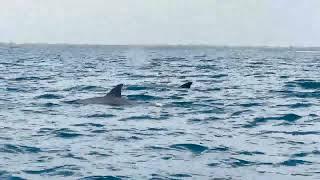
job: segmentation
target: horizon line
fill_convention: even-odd
[[[113,44],[93,43],[65,43],[59,42],[55,43],[41,42],[26,42],[22,43],[16,42],[1,42],[0,40],[0,45],[28,45],[59,45],[80,46],[122,46],[151,47],[193,47],[191,46],[198,47],[235,47],[242,48],[240,47],[253,48],[320,48],[320,45],[236,45],[228,44],[230,45],[206,44],[186,44],[188,43],[182,44],[184,43],[178,44],[169,44],[171,43],[165,44],[147,44],[149,43],[143,44]]]

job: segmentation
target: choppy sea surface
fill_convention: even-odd
[[[155,47],[132,46],[21,45],[0,44],[0,179],[192,179],[320,179],[320,49],[274,48],[232,48],[228,47],[164,46]],[[66,103],[73,100],[105,95],[111,88],[120,83],[124,83],[123,96],[138,103],[133,106],[81,105]],[[180,89],[176,87],[188,81],[193,81],[193,86],[189,89]]]

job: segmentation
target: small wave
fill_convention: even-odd
[[[9,80],[16,81],[31,81],[44,80],[48,80],[53,78],[49,77],[39,77],[31,76],[29,77],[19,77],[11,79]]]
[[[204,58],[208,56],[205,54],[201,55],[196,55],[192,56],[195,58]]]
[[[213,116],[210,117],[204,118],[203,119],[197,118],[192,118],[188,119],[188,122],[193,123],[200,123],[198,122],[203,123],[209,123],[211,121],[219,120],[221,119]]]
[[[168,131],[168,129],[164,128],[148,128],[147,131]]]
[[[262,123],[265,123],[269,121],[276,120],[283,120],[289,122],[293,122],[303,117],[300,116],[295,114],[287,114],[282,116],[276,117],[260,117],[253,119],[255,120],[246,125],[243,126],[246,128],[251,128],[257,126]]]
[[[50,108],[51,107],[56,107],[61,106],[61,105],[54,103],[49,103],[51,102],[47,103],[46,103],[42,105],[42,106]]]
[[[91,118],[110,118],[116,116],[112,114],[93,114],[91,115],[87,115],[84,117]]]
[[[120,180],[129,178],[130,177],[122,176],[87,176],[89,177],[85,177],[78,180]]]
[[[155,76],[142,75],[138,74],[134,74],[130,75],[130,78],[135,79],[143,79],[150,78],[154,78]]]
[[[75,171],[79,171],[81,169],[77,166],[73,165],[66,165],[62,166],[58,166],[51,168],[44,169],[38,170],[24,170],[23,172],[27,173],[28,174],[44,175],[57,176],[55,175],[62,176],[70,176],[74,175]]]
[[[282,79],[287,79],[291,77],[289,76],[283,75],[279,77]]]
[[[73,138],[78,137],[83,135],[67,128],[61,128],[63,129],[56,130],[51,133],[55,134],[55,136],[63,138]]]
[[[309,116],[315,118],[316,117],[320,117],[316,114],[309,114]]]
[[[148,146],[146,147],[145,148],[145,149],[152,150],[170,150],[170,148],[158,146]]]
[[[52,128],[40,128],[37,133],[42,134],[51,133],[49,132],[54,131],[54,129]]]
[[[40,148],[28,146],[15,145],[9,144],[3,144],[1,145],[0,146],[0,152],[7,153],[11,153],[16,154],[20,153],[24,154],[31,153],[38,153],[43,151]]]
[[[105,133],[108,132],[108,131],[104,129],[100,129],[98,130],[92,130],[89,132],[94,133],[99,133],[97,134],[101,133]]]
[[[191,152],[196,154],[200,154],[208,150],[209,149],[208,147],[196,144],[173,144],[175,145],[171,145],[170,148],[182,150],[187,150]]]
[[[268,134],[279,133],[293,135],[319,135],[320,133],[320,131],[264,131],[259,134]]]
[[[103,124],[93,123],[84,123],[80,124],[75,124],[72,126],[83,127],[104,127],[104,125]]]
[[[174,174],[170,175],[171,177],[180,178],[184,178],[193,177],[191,175],[187,174]]]
[[[307,164],[312,164],[312,162],[302,160],[294,159],[291,159],[284,161],[278,164],[285,166],[296,166],[305,164],[309,165]]]
[[[183,131],[175,131],[173,132],[167,133],[168,136],[172,136],[170,135],[175,136],[186,135],[187,133]]]
[[[140,116],[133,116],[126,118],[120,119],[120,121],[135,120],[149,120],[158,119],[148,115],[142,115]]]
[[[304,89],[320,89],[320,82],[309,79],[299,79],[294,81],[288,82],[287,81],[286,86],[289,87],[294,87],[298,86]]]
[[[65,154],[59,155],[64,158],[69,158],[81,160],[87,160],[85,158],[77,156],[71,153],[69,153]]]
[[[225,74],[219,74],[217,75],[213,75],[208,78],[218,79],[217,78],[227,77],[229,75]]]
[[[311,80],[306,80],[304,81],[296,83],[303,88],[308,89],[320,89],[320,82],[318,82]]]
[[[206,165],[210,167],[215,167],[219,166],[219,163],[210,163]]]
[[[280,93],[285,95],[285,96],[290,98],[290,97],[307,98],[320,98],[320,91],[304,92],[289,90],[282,90],[280,91],[270,91],[270,93]]]
[[[303,117],[300,116],[295,114],[286,114],[286,115],[276,118],[276,120],[283,120],[291,122],[295,121]]]
[[[239,154],[252,156],[255,155],[264,155],[265,153],[258,151],[241,151],[239,152],[237,153]]]
[[[128,77],[126,76],[131,76],[133,74],[130,72],[120,72],[116,75],[121,76],[123,76]]]
[[[263,65],[267,63],[260,61],[251,61],[253,62],[249,62],[249,64],[258,65]]]
[[[64,97],[60,95],[50,94],[42,94],[44,95],[36,96],[35,99],[60,99]]]
[[[117,58],[121,60],[126,60],[127,58],[128,57],[124,56],[119,55]]]
[[[64,91],[74,91],[72,90],[80,91],[95,90],[100,90],[103,88],[96,86],[89,86],[83,85],[79,85],[77,86],[76,86],[64,89]]]
[[[200,70],[204,70],[208,72],[211,70],[217,70],[217,67],[214,65],[200,65],[196,66],[196,69]]]
[[[192,106],[194,102],[190,101],[175,101],[177,102],[172,102],[170,106],[177,107],[182,107],[187,108]]]
[[[118,136],[113,139],[116,141],[120,141],[118,142],[123,141],[138,140],[144,140],[142,138],[135,136],[126,137],[124,136]]]
[[[227,163],[231,165],[231,166],[237,168],[235,167],[240,167],[253,165],[257,164],[254,162],[245,160],[236,158],[231,158]]]
[[[230,151],[230,148],[228,147],[223,146],[219,146],[219,147],[212,148],[211,147],[210,152],[225,152]]]
[[[103,153],[101,153],[96,151],[92,151],[90,152],[86,155],[95,156],[107,157],[111,156],[111,155]]]
[[[167,180],[170,178],[163,176],[165,175],[157,174],[154,173],[150,175],[153,177],[149,179],[151,180]]]
[[[0,179],[11,180],[26,180],[26,179],[16,176],[11,175],[11,173],[8,173],[10,172],[0,170]]]
[[[175,61],[179,61],[187,59],[183,57],[164,57],[166,58],[162,58],[162,60]]]
[[[173,96],[169,96],[168,98],[174,100],[179,100],[184,99],[184,97],[175,95],[171,95]]]
[[[256,65],[247,65],[244,67],[251,69],[255,69],[262,68],[260,66]]]
[[[239,104],[239,106],[246,107],[252,107],[261,106],[264,104],[260,103],[241,103],[243,104]]]
[[[293,108],[301,108],[310,107],[314,104],[308,103],[297,103],[289,105],[288,106],[288,107]]]
[[[216,60],[213,59],[201,59],[200,62],[212,62]]]
[[[161,159],[165,160],[169,160],[173,158],[169,156],[164,156],[166,157],[161,157]]]
[[[231,116],[238,116],[244,113],[249,112],[251,111],[249,110],[240,110],[242,111],[237,111],[231,114]]]
[[[21,88],[15,87],[8,87],[7,86],[6,91],[11,92],[28,92],[28,90],[23,88],[22,86]]]
[[[320,155],[320,151],[316,150],[315,150],[311,152],[302,152],[293,154],[292,157],[305,157],[311,155]]]

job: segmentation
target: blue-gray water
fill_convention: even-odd
[[[320,49],[268,48],[179,47],[99,46],[38,45],[0,45],[0,179],[176,179],[320,179]],[[124,82],[123,95],[132,100],[137,101],[139,105],[119,107],[96,105],[78,105],[64,102],[72,100],[104,95],[115,85]],[[192,89],[180,89],[176,87],[189,80],[194,82]]]

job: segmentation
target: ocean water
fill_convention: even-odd
[[[320,179],[320,49],[270,48],[245,48],[185,46],[156,47],[130,46],[21,45],[9,45],[1,44],[0,49],[0,179],[189,179]],[[133,106],[76,105],[65,102],[74,100],[104,95],[114,86],[120,83],[124,83],[123,96],[138,103]],[[179,89],[178,86],[187,81],[193,81],[192,89]]]

